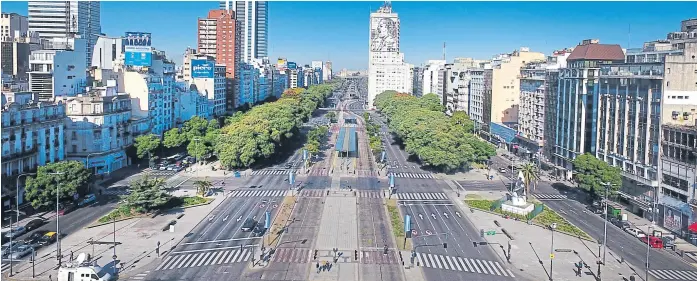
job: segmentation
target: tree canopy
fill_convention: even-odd
[[[317,108],[321,106],[334,89],[334,84],[313,85],[306,90],[299,88],[286,90],[280,99],[276,101],[256,106],[243,114],[228,118],[227,124],[219,130],[215,140],[214,150],[217,154],[222,166],[229,169],[233,168],[248,167],[259,160],[271,157],[278,149],[286,144],[287,140],[299,133],[299,129]]]
[[[392,91],[386,91],[376,96],[374,103],[377,109],[387,117],[389,127],[404,144],[407,152],[418,157],[423,163],[445,171],[455,170],[474,162],[483,162],[495,154],[495,147],[487,142],[480,139],[471,133],[472,121],[464,118],[459,113],[455,118],[449,117],[443,113],[443,107],[435,94],[428,94],[420,98]]]
[[[136,137],[134,146],[135,146],[137,150],[137,154],[138,158],[143,158],[151,153],[160,146],[160,137],[154,134],[147,134],[145,135],[141,135]]]
[[[609,165],[608,163],[597,158],[589,153],[587,153],[576,157],[573,161],[576,182],[578,183],[578,186],[594,194],[604,194],[605,190],[603,183],[611,183],[610,191],[613,193],[621,188],[622,180],[620,168]]]
[[[137,179],[130,183],[131,191],[127,198],[127,204],[138,212],[143,213],[154,210],[163,206],[171,200],[171,195],[168,194],[165,189],[165,184],[163,179],[155,177],[144,176]]]
[[[25,193],[26,198],[34,208],[38,208],[42,207],[55,205],[56,195],[57,190],[60,200],[73,200],[74,193],[82,196],[86,194],[91,177],[91,173],[80,161],[62,161],[60,162],[50,163],[44,166],[39,166],[37,172],[36,176],[27,178]],[[54,173],[62,173],[60,174],[52,174]]]

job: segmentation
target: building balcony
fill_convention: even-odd
[[[3,153],[2,158],[3,161],[9,161],[17,159],[25,158],[33,155],[37,153],[37,149],[38,148],[34,147],[30,149],[25,149],[20,152],[9,153],[7,154]]]

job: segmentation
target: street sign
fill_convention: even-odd
[[[266,211],[268,212],[265,212],[265,227],[266,229],[270,228],[271,220],[270,212]]]
[[[274,203],[273,208],[277,208],[278,206],[279,205],[275,204]]]
[[[552,252],[550,255],[550,259],[554,259],[554,255]]]
[[[411,216],[409,215],[405,215],[405,230],[404,228],[405,233],[410,232],[411,230]]]

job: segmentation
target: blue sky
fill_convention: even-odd
[[[419,65],[430,59],[442,58],[442,43],[447,41],[447,60],[457,57],[470,57],[485,59],[499,53],[509,52],[524,45],[534,51],[549,53],[556,49],[574,46],[585,38],[597,38],[603,43],[614,43],[639,48],[643,42],[658,39],[664,39],[668,32],[679,30],[681,20],[697,16],[697,2],[403,2],[393,1],[393,10],[398,13],[401,21],[401,48],[408,62]],[[314,2],[274,2],[269,3],[269,54],[272,59],[282,56],[301,64],[309,64],[311,60],[333,60],[335,72],[341,68],[358,69],[367,68],[368,58],[369,14],[380,6],[383,2]],[[206,16],[208,10],[218,7],[218,1],[174,2],[109,2],[102,2],[102,31],[108,35],[118,36],[127,31],[143,31],[153,33],[153,46],[164,51],[177,62],[181,62],[181,55],[186,47],[196,45],[196,18]],[[27,15],[27,2],[3,2],[2,11]]]

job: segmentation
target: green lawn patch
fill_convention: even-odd
[[[128,206],[124,205],[120,205],[122,206],[118,206],[115,210],[104,216],[99,219],[98,218],[98,223],[105,223],[110,222],[114,220],[123,220],[125,219],[138,217],[142,215],[133,209]]]
[[[494,200],[476,199],[466,199],[465,202],[469,206],[473,208],[481,209],[483,210],[490,211],[492,206],[494,202]]]
[[[465,197],[466,200],[481,199],[482,199],[482,196],[481,196],[477,194],[466,194]]]
[[[589,240],[593,240],[589,235],[577,227],[568,222],[568,221],[552,210],[544,206],[543,210],[536,216],[532,220],[533,223],[543,226],[548,227],[553,223],[557,224],[556,230],[568,233],[568,234]],[[507,215],[512,218],[516,218],[523,221],[527,221],[529,219],[525,216],[504,212],[502,211],[500,207],[493,210],[490,209],[496,200],[472,199],[465,199],[465,203],[472,208],[493,212],[502,215]]]
[[[126,204],[121,204],[114,210],[108,214],[98,219],[97,223],[105,223],[113,221],[114,219],[118,221],[133,218],[135,218],[147,215],[147,213],[141,213],[130,207]],[[168,203],[164,205],[161,209],[163,210],[180,207],[183,208],[199,205],[211,202],[214,199],[195,196],[190,196],[186,197],[172,197]]]
[[[572,235],[591,240],[593,240],[589,235],[577,227],[569,223],[568,221],[552,210],[546,207],[542,212],[533,219],[533,221],[540,224],[544,226],[549,226],[553,223],[557,224],[556,230],[566,232]]]
[[[387,201],[387,208],[389,216],[391,223],[393,234],[394,235],[399,249],[403,250],[407,250],[411,249],[411,241],[407,241],[407,243],[402,243],[405,239],[404,226],[404,222],[402,217],[397,206],[397,201],[393,199]]]

